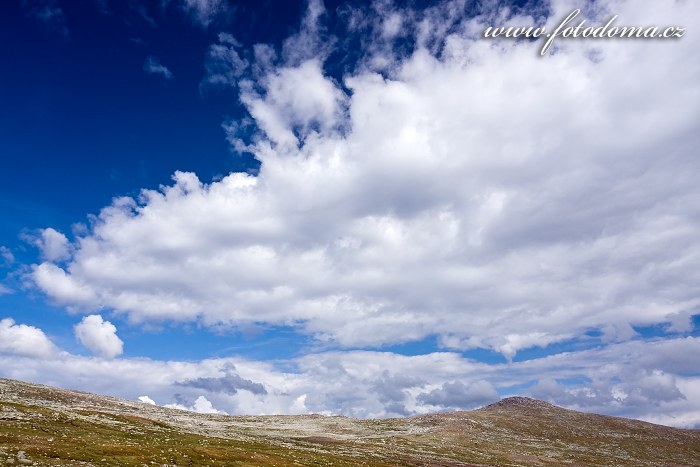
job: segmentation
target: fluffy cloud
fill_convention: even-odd
[[[219,392],[234,395],[240,390],[247,390],[254,394],[268,394],[265,388],[262,384],[254,382],[248,379],[241,378],[235,371],[235,366],[232,365],[224,369],[224,376],[218,377],[205,377],[192,379],[179,382],[177,384],[188,387],[203,389],[213,392]]]
[[[489,403],[495,402],[500,399],[497,391],[491,384],[485,381],[477,381],[470,385],[466,385],[459,381],[453,382],[445,382],[441,387],[425,393],[418,395],[418,400],[426,404],[443,408],[471,408],[485,405]]]
[[[324,77],[319,60],[312,59],[293,67],[284,67],[267,76],[264,83],[264,96],[254,92],[247,86],[241,95],[241,99],[247,106],[252,116],[272,143],[285,147],[298,145],[300,139],[305,139],[309,134],[325,133],[338,126],[341,113],[344,96],[337,88],[333,82]]]
[[[218,410],[213,406],[212,402],[208,400],[205,396],[199,396],[190,407],[182,404],[167,404],[163,407],[191,411],[199,413],[208,414],[226,414],[226,412]]]
[[[153,56],[148,56],[144,64],[143,68],[146,73],[151,74],[159,75],[166,79],[170,80],[174,78],[174,76],[170,70],[166,66],[162,65],[157,57]]]
[[[151,405],[157,405],[149,396],[145,395],[146,396],[139,396],[138,399],[141,402]]]
[[[520,350],[578,338],[595,329],[617,341],[633,338],[632,326],[671,323],[698,312],[700,190],[693,176],[700,168],[693,149],[699,145],[700,104],[686,97],[698,91],[700,70],[692,59],[700,38],[688,22],[698,16],[698,4],[667,1],[648,6],[616,1],[614,11],[599,3],[591,22],[613,12],[629,23],[639,20],[688,25],[687,35],[680,41],[560,40],[554,54],[539,58],[540,43],[484,41],[475,35],[488,21],[509,19],[494,12],[473,18],[452,2],[421,12],[387,11],[382,37],[393,40],[397,14],[416,31],[416,50],[409,56],[386,52],[382,67],[366,63],[346,75],[342,86],[324,70],[323,57],[300,57],[283,50],[281,62],[268,61],[239,90],[257,131],[248,141],[232,127],[231,139],[262,162],[258,177],[236,173],[208,185],[192,174],[176,172],[173,185],[144,191],[138,199],[120,198],[100,212],[91,232],[73,243],[74,253],[65,269],[45,262],[34,269],[35,283],[57,302],[89,309],[109,308],[128,315],[134,321],[198,321],[206,325],[238,326],[253,322],[293,326],[322,340],[346,346],[375,346],[436,336],[446,349],[491,348],[512,359]],[[293,40],[307,44],[320,35],[314,1],[303,29]],[[570,5],[556,2],[547,23],[554,25]],[[448,29],[435,26],[447,14]],[[245,65],[230,65],[234,77]]]
[[[123,353],[123,343],[116,333],[117,329],[110,321],[104,321],[100,315],[90,315],[83,318],[80,323],[75,326],[75,335],[78,341],[92,352],[105,358],[113,358]]]
[[[42,357],[46,358],[54,356],[57,349],[41,329],[35,327],[22,324],[15,324],[14,320],[8,318],[0,320],[0,354],[8,354],[31,357]]]
[[[57,302],[89,310],[111,307],[137,322],[170,320],[236,326],[254,322],[293,326],[320,339],[347,346],[375,346],[437,335],[442,346],[455,349],[491,348],[512,359],[520,350],[578,338],[598,329],[612,342],[632,339],[635,325],[667,324],[677,330],[678,317],[697,314],[699,204],[700,192],[696,183],[700,106],[691,96],[698,91],[700,69],[689,59],[700,44],[692,26],[681,41],[559,40],[555,53],[539,59],[540,43],[486,41],[476,36],[489,21],[539,22],[540,17],[509,17],[501,11],[485,11],[478,17],[463,15],[458,3],[448,2],[422,12],[385,8],[378,23],[354,25],[359,34],[370,28],[386,45],[378,46],[341,83],[324,71],[320,3],[312,1],[301,31],[290,39],[278,63],[259,47],[257,57],[269,57],[239,90],[257,131],[248,142],[232,127],[231,140],[263,162],[258,177],[234,173],[218,182],[203,185],[194,174],[176,172],[173,185],[143,192],[139,199],[120,198],[100,212],[92,231],[72,244],[72,257],[65,268],[50,264],[70,248],[43,248],[46,262],[34,267],[34,282]],[[686,24],[698,15],[698,4],[665,1],[650,6],[617,1],[609,10],[603,2],[590,12],[594,23],[612,12],[628,23]],[[208,70],[221,83],[236,81],[247,67],[228,35],[219,41],[232,47],[210,53],[228,57],[230,68]],[[396,23],[416,32],[411,56],[391,45],[400,39]],[[554,1],[547,24],[552,27],[572,5]],[[187,2],[192,11],[215,12],[218,2]]]
[[[87,306],[93,306],[97,301],[90,287],[77,283],[75,279],[69,275],[62,269],[54,264],[46,262],[34,267],[32,276],[36,284],[58,303],[65,304],[72,306],[80,305]]]
[[[50,227],[40,231],[37,236],[31,235],[25,235],[25,240],[37,247],[40,251],[43,259],[48,262],[55,262],[70,259],[72,247],[67,237],[62,233]]]

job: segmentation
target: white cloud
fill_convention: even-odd
[[[144,64],[143,68],[146,73],[151,74],[159,75],[166,79],[170,80],[174,78],[174,76],[170,70],[166,66],[162,65],[157,57],[153,56],[148,56]]]
[[[426,404],[442,408],[462,408],[460,409],[479,407],[498,401],[500,398],[497,391],[491,384],[486,381],[476,381],[470,385],[466,385],[458,380],[453,382],[446,382],[440,387],[418,395],[417,399]]]
[[[151,405],[157,405],[149,396],[145,395],[146,396],[139,396],[138,399],[141,402]]]
[[[222,411],[216,409],[211,402],[207,398],[203,396],[199,396],[194,402],[191,406],[186,406],[182,404],[168,404],[163,407],[191,411],[199,413],[208,414],[226,414],[226,412]]]
[[[61,261],[69,258],[71,254],[71,244],[64,234],[50,227],[42,230],[38,236],[26,236],[27,241],[31,243],[35,246],[40,249],[42,257],[45,261],[52,262]]]
[[[92,352],[105,358],[113,358],[123,353],[123,343],[116,333],[117,329],[110,321],[104,321],[100,315],[90,315],[83,318],[80,323],[75,326],[75,335],[78,341]]]
[[[219,17],[224,17],[231,12],[230,8],[226,0],[185,0],[182,4],[182,8],[191,18],[194,22],[205,28],[209,26],[213,21]]]
[[[15,324],[15,321],[9,318],[0,320],[0,354],[11,354],[30,357],[49,358],[56,355],[57,349],[42,330],[35,327],[22,324]]]
[[[59,267],[51,263],[43,263],[34,267],[32,277],[36,284],[58,303],[64,304],[89,306],[96,304],[96,298],[91,289],[87,286],[77,283],[74,278]]]
[[[15,259],[10,249],[4,246],[0,246],[0,258],[2,258],[2,263],[1,261],[0,266],[8,266],[14,263]]]
[[[293,67],[311,59],[323,59],[328,55],[335,44],[335,38],[325,33],[322,19],[324,18],[326,11],[323,0],[308,0],[305,13],[301,21],[301,25],[299,31],[285,39],[282,49],[282,55],[284,66]]]
[[[337,126],[342,110],[341,104],[344,96],[336,87],[333,82],[324,77],[319,60],[308,60],[293,68],[284,67],[267,77],[264,84],[265,90],[264,97],[248,89],[241,94],[241,99],[247,106],[252,116],[273,143],[285,146],[290,145],[295,147],[299,141],[295,134],[299,134],[303,140],[316,128],[324,134]]]
[[[231,139],[263,162],[258,177],[235,174],[205,185],[193,174],[176,172],[173,185],[143,192],[139,200],[120,198],[100,213],[91,232],[74,242],[72,258],[64,269],[45,262],[33,269],[35,283],[57,302],[89,309],[109,308],[128,315],[134,321],[197,321],[206,325],[287,324],[324,340],[347,346],[374,346],[435,336],[448,349],[491,348],[512,359],[520,350],[580,338],[592,329],[605,333],[608,343],[630,341],[635,335],[634,326],[666,323],[679,332],[688,332],[687,318],[698,313],[697,283],[700,279],[700,190],[694,176],[700,169],[694,149],[700,144],[700,102],[687,97],[699,92],[700,67],[693,58],[700,39],[692,24],[700,15],[700,3],[663,1],[652,4],[616,2],[610,7],[622,20],[686,25],[687,34],[681,41],[615,40],[560,40],[556,53],[539,58],[540,43],[480,40],[473,35],[487,23],[467,17],[450,1],[421,14],[397,11],[406,30],[417,30],[419,47],[408,57],[386,52],[381,67],[368,62],[345,76],[344,89],[323,70],[323,58],[308,54],[321,35],[322,4],[313,1],[301,31],[289,44],[300,44],[301,56],[284,48],[279,66],[268,56],[240,92],[258,131],[251,141],[243,141],[232,127]],[[555,2],[549,23],[558,20],[569,4]],[[378,36],[391,40],[393,18],[387,17]],[[595,12],[602,17],[613,11],[601,2]],[[303,404],[313,408],[315,395],[308,395]]]
[[[241,57],[238,50],[241,46],[232,35],[223,32],[219,36],[219,43],[213,44],[209,47],[205,64],[206,74],[199,88],[205,90],[207,86],[222,87],[237,86],[239,80],[249,65],[248,61]]]
[[[140,401],[144,403],[144,404],[157,405],[155,401],[149,397],[147,396],[139,396],[138,399]]]

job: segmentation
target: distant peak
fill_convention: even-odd
[[[497,402],[489,405],[487,408],[497,408],[518,407],[541,408],[551,408],[556,407],[551,404],[543,401],[527,397],[519,396],[513,396],[504,398]]]

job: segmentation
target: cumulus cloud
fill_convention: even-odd
[[[53,357],[58,350],[55,346],[42,330],[35,327],[22,324],[15,324],[14,320],[9,318],[0,319],[0,354],[9,354],[21,356],[47,358]]]
[[[693,149],[700,143],[700,102],[686,97],[698,91],[700,68],[692,59],[700,39],[689,21],[700,16],[698,3],[664,1],[643,6],[632,2],[598,3],[591,22],[616,13],[623,21],[687,25],[687,35],[678,41],[560,40],[553,54],[539,58],[540,43],[482,40],[477,35],[491,21],[512,19],[499,9],[467,16],[461,2],[445,2],[424,11],[380,7],[382,23],[354,24],[358,35],[370,31],[391,45],[370,50],[374,58],[349,69],[340,82],[324,68],[335,41],[324,39],[322,3],[312,1],[299,33],[290,38],[277,59],[271,46],[256,47],[248,64],[230,36],[222,36],[208,58],[224,65],[207,68],[214,82],[236,84],[254,131],[233,124],[228,135],[237,149],[251,152],[262,164],[258,176],[236,173],[208,185],[193,173],[175,172],[172,185],[142,192],[138,199],[120,198],[101,211],[91,231],[73,242],[70,261],[63,268],[46,261],[33,269],[34,282],[55,301],[82,309],[111,308],[136,321],[194,321],[213,326],[239,326],[251,323],[292,326],[323,341],[342,346],[376,346],[437,336],[440,346],[453,349],[490,348],[512,359],[523,349],[586,338],[588,332],[601,332],[607,345],[636,338],[635,326],[663,324],[678,332],[689,332],[688,317],[698,314],[700,188],[693,176],[700,168]],[[571,5],[554,1],[551,11],[513,19],[554,25]],[[416,32],[393,44],[400,30]],[[303,404],[313,408],[317,396],[309,395]]]
[[[190,407],[182,404],[167,404],[163,407],[191,411],[199,413],[208,414],[226,414],[226,412],[218,410],[213,406],[212,402],[208,400],[205,396],[199,396]]]
[[[79,342],[95,354],[108,359],[116,357],[122,354],[123,350],[123,343],[116,333],[117,329],[110,321],[104,321],[100,315],[90,315],[83,318],[80,323],[76,325],[74,329],[76,338]]]
[[[297,66],[280,68],[273,74],[266,77],[264,85],[264,95],[259,94],[249,89],[242,91],[241,98],[250,112],[272,143],[282,146],[295,146],[311,134],[326,133],[338,127],[343,108],[344,95],[339,91],[333,82],[324,77],[319,60],[312,59]]]
[[[376,394],[380,402],[384,404],[385,410],[387,414],[408,415],[412,414],[405,404],[410,399],[410,389],[424,386],[427,382],[418,376],[410,374],[396,373],[392,374],[386,369],[379,378],[374,383],[372,389]]]
[[[139,396],[138,399],[141,402],[151,405],[157,405],[149,396],[145,395],[146,396]]]
[[[157,57],[153,56],[148,56],[144,64],[143,68],[146,73],[151,74],[159,75],[168,80],[175,78],[170,70],[166,66],[162,65]]]
[[[533,397],[576,408],[594,411],[600,411],[602,407],[613,407],[619,415],[632,416],[640,410],[647,410],[651,407],[667,407],[673,403],[686,400],[686,396],[680,389],[679,384],[686,378],[679,378],[675,375],[657,369],[652,371],[641,370],[621,375],[601,375],[597,378],[592,380],[586,380],[585,384],[575,385],[563,384],[552,378],[544,378],[540,380],[530,390]]]
[[[37,235],[24,235],[23,238],[28,242],[39,248],[42,258],[48,262],[55,262],[64,260],[70,258],[72,246],[67,237],[62,233],[50,227],[40,231]],[[4,251],[3,256],[5,255]]]
[[[235,394],[240,390],[247,390],[254,394],[261,395],[268,394],[264,385],[252,381],[248,379],[241,378],[235,371],[235,366],[229,365],[224,368],[225,375],[220,377],[202,377],[178,382],[177,384],[188,387],[203,389],[213,392],[219,392],[231,395]]]
[[[495,388],[489,383],[485,381],[477,381],[469,385],[466,385],[458,380],[453,382],[446,382],[439,388],[434,389],[429,392],[418,394],[418,400],[426,404],[442,408],[462,408],[460,409],[472,408],[485,405],[496,401],[500,398]]]
[[[32,277],[36,284],[50,296],[55,301],[60,304],[68,304],[72,307],[77,306],[94,306],[97,300],[89,286],[83,285],[77,282],[71,275],[67,274],[64,270],[52,263],[43,263],[33,268]]]

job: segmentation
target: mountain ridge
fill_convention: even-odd
[[[700,430],[677,429],[635,420],[573,411],[538,400],[518,396],[505,399],[477,410],[422,415],[395,419],[361,420],[338,416],[302,415],[248,416],[194,413],[101,395],[9,380],[0,378],[0,462],[4,457],[24,465],[168,465],[356,465],[379,466],[398,465],[465,466],[508,465],[629,465],[700,466]]]

